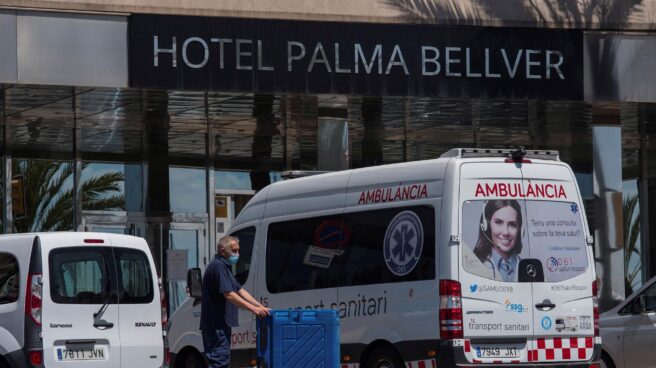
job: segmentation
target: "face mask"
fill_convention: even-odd
[[[233,265],[234,265],[238,262],[239,258],[239,254],[232,254],[228,259],[230,264]]]

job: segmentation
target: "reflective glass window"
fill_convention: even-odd
[[[84,162],[82,168],[80,182],[80,187],[82,198],[82,210],[109,211],[122,211],[126,210],[125,178],[125,165],[121,164]]]
[[[13,232],[53,231],[65,231],[74,229],[73,219],[74,205],[74,166],[73,162],[42,160],[29,160],[13,159],[12,164],[12,181],[22,181],[22,185],[17,185],[17,192],[12,193],[12,202],[16,201],[13,210]],[[21,196],[24,201],[18,201]]]
[[[202,168],[169,167],[170,206],[172,212],[176,212],[199,213],[207,211],[207,203],[206,170]]]
[[[56,303],[69,304],[102,304],[106,302],[110,294],[115,289],[114,272],[110,267],[112,263],[112,249],[99,247],[85,247],[82,253],[79,247],[57,248],[50,252],[49,259],[50,281],[50,291],[52,300]]]
[[[6,253],[0,253],[0,305],[16,302],[18,300],[20,283],[18,263],[16,259],[13,255]]]
[[[239,255],[240,253],[239,262],[234,266],[235,276],[238,282],[243,285],[246,281],[248,277],[250,269],[256,232],[255,227],[247,227],[249,228],[242,229],[231,234],[239,239],[240,248]]]
[[[435,213],[433,208],[428,206],[413,206],[380,210],[349,213],[339,216],[329,216],[274,223],[269,226],[266,275],[267,287],[271,293],[343,286],[351,286],[435,279]]]
[[[115,256],[118,261],[118,268],[119,274],[121,295],[120,304],[131,304],[150,303],[153,299],[154,292],[153,289],[153,280],[148,259],[144,253],[138,250],[121,248],[115,248]]]
[[[573,278],[584,273],[588,269],[587,246],[580,207],[576,203],[570,202],[541,201],[533,200],[520,201],[512,200],[493,200],[485,201],[477,200],[464,202],[462,210],[463,264],[465,271],[483,277],[500,281],[513,282],[517,280],[517,268],[521,259],[534,258],[541,261],[546,282],[557,282]]]

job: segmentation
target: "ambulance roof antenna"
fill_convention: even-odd
[[[513,161],[518,162],[522,162],[527,152],[524,148],[525,147],[522,147],[517,150],[510,153],[510,155]]]

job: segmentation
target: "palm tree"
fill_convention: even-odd
[[[638,242],[640,235],[640,212],[637,206],[638,202],[638,196],[634,195],[624,199],[623,206],[624,243],[625,248],[624,251],[625,289],[626,295],[630,295],[633,291],[633,285],[637,276],[642,269],[642,262],[637,262],[632,265],[630,262],[634,253],[640,258],[640,251]]]
[[[14,177],[21,174],[24,179],[25,201],[25,217],[13,221],[13,232],[54,231],[70,230],[74,229],[74,190],[73,186],[74,164],[69,162],[61,162],[34,160],[14,160],[12,165]],[[81,184],[80,189],[82,196],[81,208],[93,210],[114,209],[125,209],[125,198],[121,191],[120,184],[124,179],[124,174],[120,172],[110,172],[92,178]],[[87,167],[86,163],[82,165],[82,171]]]

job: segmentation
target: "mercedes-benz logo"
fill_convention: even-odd
[[[528,264],[525,271],[527,276],[531,278],[535,278],[537,274],[537,270],[534,264]]]

